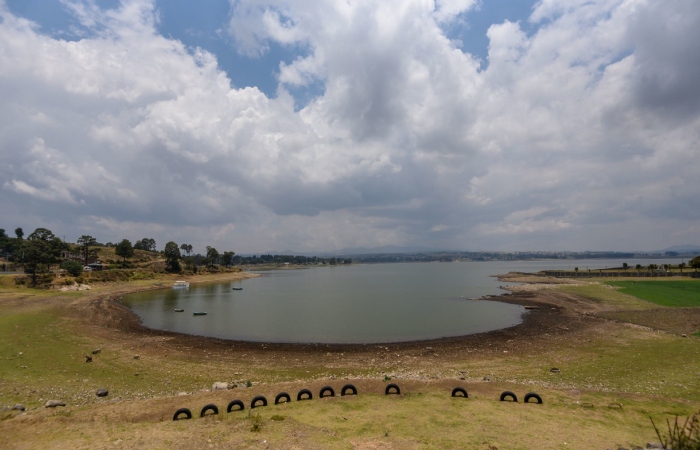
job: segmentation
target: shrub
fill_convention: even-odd
[[[66,260],[62,262],[60,267],[68,272],[72,276],[76,277],[81,275],[83,271],[83,266],[80,262],[72,260]]]
[[[672,425],[667,418],[667,429],[663,437],[652,418],[651,421],[656,433],[664,448],[675,450],[700,450],[700,420],[697,414],[687,418],[681,425],[677,415]]]

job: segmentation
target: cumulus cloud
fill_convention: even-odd
[[[541,0],[532,11],[528,33],[519,22],[494,23],[489,29],[488,66],[483,70],[475,58],[455,47],[445,35],[444,25],[475,12],[476,1],[319,2],[271,0],[232,0],[229,31],[238,52],[256,58],[273,44],[292,49],[298,56],[290,62],[280,62],[278,95],[271,99],[255,88],[234,89],[212,54],[157,34],[158,13],[153,0],[123,0],[119,8],[103,10],[92,2],[66,1],[84,28],[82,40],[67,41],[44,34],[37,25],[14,15],[0,1],[0,181],[5,227],[43,225],[64,230],[87,230],[105,241],[149,236],[250,251],[276,249],[317,250],[359,245],[412,244],[481,249],[560,248],[576,249],[661,247],[669,244],[660,235],[697,239],[698,182],[692,162],[698,159],[700,94],[693,84],[700,74],[700,53],[697,49],[700,16],[692,1],[609,0],[587,1]],[[316,84],[323,88],[299,111],[291,90]],[[624,230],[633,230],[637,240],[630,240]]]

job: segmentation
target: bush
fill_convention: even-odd
[[[75,282],[78,284],[84,284],[84,278],[81,276],[79,276],[75,278]]]
[[[673,424],[667,419],[667,430],[664,437],[651,419],[652,423],[657,435],[663,446],[663,448],[675,450],[700,450],[700,420],[696,414],[686,419],[681,425],[677,415]]]
[[[83,271],[83,265],[79,262],[71,260],[64,260],[60,267],[68,272],[72,276],[76,277],[81,275]]]

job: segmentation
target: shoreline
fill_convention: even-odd
[[[465,335],[395,342],[351,343],[298,343],[233,340],[149,328],[142,324],[140,317],[111,294],[102,294],[90,301],[105,318],[117,314],[120,331],[139,334],[143,337],[161,336],[172,338],[174,345],[195,346],[199,348],[217,348],[228,345],[251,351],[257,349],[306,352],[319,350],[358,353],[374,347],[390,348],[398,350],[418,350],[426,348],[457,349],[464,346],[494,345],[525,337],[531,338],[547,333],[555,333],[571,321],[571,315],[565,314],[562,306],[535,292],[511,292],[495,296],[481,297],[476,300],[496,301],[523,306],[535,306],[537,309],[527,309],[522,316],[522,322],[518,325],[491,331]],[[248,272],[238,272],[252,275],[244,277],[220,277],[216,279],[193,281],[197,284],[218,283],[238,279],[252,278],[261,275]],[[161,286],[147,289],[142,288],[120,292],[120,296],[132,293],[165,288]],[[513,275],[517,278],[523,274],[495,275],[499,280],[514,282]]]

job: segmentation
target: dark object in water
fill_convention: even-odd
[[[241,290],[244,288],[240,287],[233,287],[232,290]]]
[[[205,315],[208,313],[206,312],[201,312],[197,311],[192,313],[194,314],[192,315]]]
[[[184,312],[184,309],[176,309],[173,311],[178,312]]]

